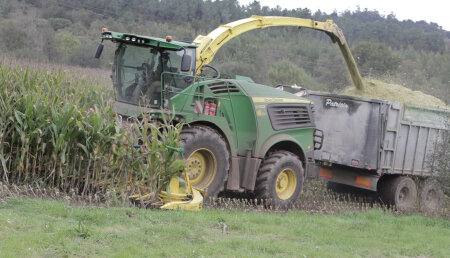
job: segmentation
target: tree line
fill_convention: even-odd
[[[110,45],[106,47],[106,52],[100,61],[91,57],[99,40],[101,28],[106,27],[111,30],[161,37],[172,35],[177,40],[190,41],[200,34],[205,35],[219,25],[252,15],[300,17],[323,21],[330,18],[342,28],[363,75],[381,77],[402,85],[438,96],[449,102],[450,58],[448,47],[450,43],[450,32],[443,30],[437,23],[415,22],[410,20],[400,21],[392,14],[385,16],[374,10],[361,9],[336,13],[313,12],[305,7],[292,10],[263,6],[257,1],[241,6],[237,0],[92,0],[0,0],[0,50],[16,57],[31,58],[46,62],[63,63],[84,66],[110,68],[114,46]],[[240,74],[252,77],[255,81],[271,85],[280,83],[300,85],[317,90],[338,91],[350,84],[340,53],[325,34],[316,31],[285,27],[252,31],[232,40],[219,51],[213,64],[223,72]]]

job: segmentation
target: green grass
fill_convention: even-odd
[[[73,206],[56,201],[10,197],[6,199],[6,203],[0,203],[0,257],[81,256],[108,256],[122,257],[163,256],[252,256],[339,257],[422,256],[445,257],[450,253],[450,221],[442,218],[431,218],[419,216],[397,216],[377,210],[338,216],[297,212],[278,213],[231,211],[208,209],[198,212],[149,210],[123,207],[109,208]],[[222,230],[221,221],[229,226],[225,235]]]

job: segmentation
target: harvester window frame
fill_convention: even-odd
[[[195,56],[195,48],[183,48],[176,50],[147,46],[141,46],[119,42],[115,53],[113,71],[113,77],[115,92],[115,97],[116,101],[132,104],[151,104],[160,105],[159,98],[156,97],[162,88],[163,75],[167,72],[175,72],[180,75],[192,76],[195,71],[195,58],[192,58],[191,70],[187,72],[181,72],[181,61],[183,54],[187,52],[190,56]],[[127,49],[133,49],[137,50],[140,48],[145,49],[145,55],[136,52],[131,54],[132,56],[127,58]],[[133,72],[136,78],[124,81],[126,76],[130,77]],[[127,64],[127,59],[131,60],[136,66]],[[132,72],[126,72],[126,69],[136,69]],[[132,58],[136,54],[141,58]],[[143,59],[142,66],[137,65]],[[159,89],[157,89],[158,85],[157,82],[159,82]]]

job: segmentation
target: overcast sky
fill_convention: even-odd
[[[423,20],[436,23],[444,29],[450,31],[450,1],[445,4],[446,0],[411,0],[407,1],[403,0],[374,0],[370,1],[352,0],[316,0],[318,1],[311,0],[307,1],[297,0],[259,0],[262,6],[276,7],[278,5],[282,8],[292,9],[301,8],[307,8],[311,10],[313,14],[318,9],[329,14],[335,10],[339,13],[346,10],[355,10],[359,4],[361,9],[367,8],[370,10],[376,10],[383,15],[388,15],[392,13],[400,20],[406,20],[410,19],[414,21],[418,21]],[[255,0],[237,0],[242,4],[247,5]]]

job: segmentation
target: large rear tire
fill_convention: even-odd
[[[269,206],[285,208],[289,207],[293,203],[297,200],[302,190],[303,184],[303,175],[304,175],[302,163],[297,156],[287,151],[276,151],[278,152],[271,153],[263,162],[258,173],[256,184],[255,194],[258,199],[264,199]]]
[[[382,178],[379,187],[378,191],[383,202],[391,205],[395,205],[398,210],[405,211],[409,211],[413,209],[416,203],[417,199],[417,188],[415,183],[410,177],[402,176],[396,176],[394,177]]]
[[[214,198],[224,189],[225,181],[227,180],[229,167],[229,152],[225,140],[212,128],[204,126],[191,126],[183,129],[180,135],[180,139],[183,143],[184,157],[186,160],[186,171],[193,186],[202,190],[206,191],[205,199]]]
[[[420,201],[422,210],[433,213],[438,212],[442,205],[444,198],[444,194],[439,184],[436,180],[432,179],[428,179],[423,182],[421,189],[420,196]]]

